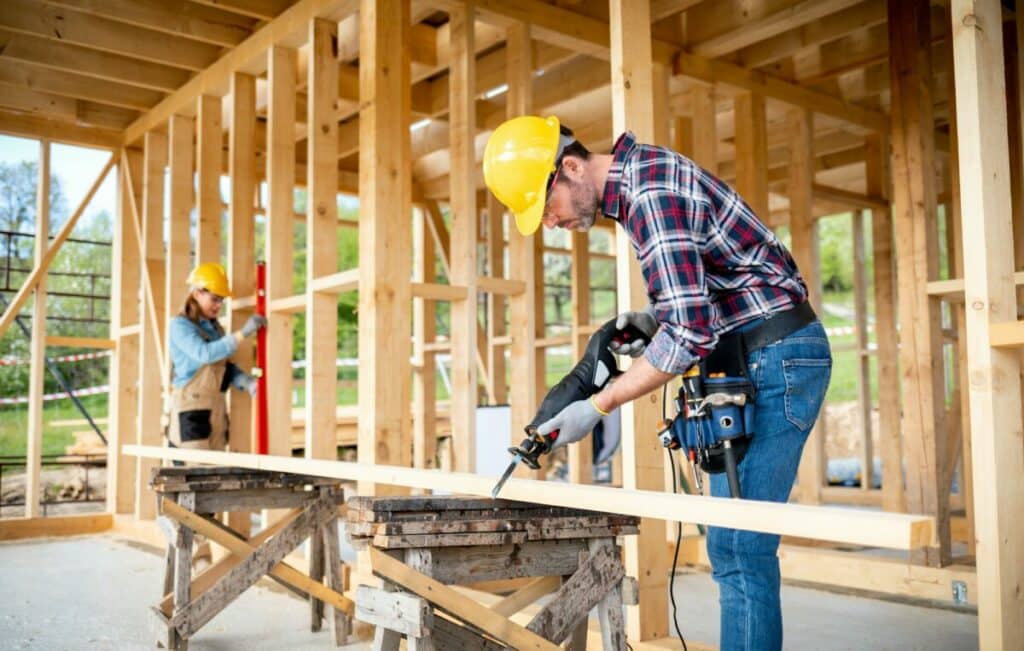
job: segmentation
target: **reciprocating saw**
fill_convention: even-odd
[[[638,340],[649,341],[648,337],[632,324],[623,329],[616,328],[616,318],[604,323],[591,337],[582,357],[573,369],[556,384],[545,396],[535,417],[525,428],[526,436],[518,447],[508,448],[513,458],[506,470],[492,491],[492,497],[496,498],[502,487],[520,462],[532,469],[539,469],[539,457],[549,452],[557,440],[559,433],[558,429],[542,436],[537,429],[574,402],[588,398],[602,390],[611,379],[621,374],[614,355],[609,347],[612,343],[625,344]]]

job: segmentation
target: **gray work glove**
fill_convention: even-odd
[[[546,435],[555,430],[559,431],[558,436],[552,445],[552,450],[559,448],[578,441],[591,433],[603,416],[597,409],[591,399],[583,399],[572,403],[551,419],[540,425],[536,431],[541,435]]]
[[[251,396],[255,396],[257,392],[258,384],[257,378],[247,373],[241,372],[234,378],[233,382],[234,386],[241,391],[247,392]]]
[[[239,331],[243,338],[250,337],[257,333],[257,331],[267,326],[267,318],[261,315],[255,314],[250,316]]]
[[[609,345],[609,350],[618,355],[627,355],[633,358],[637,358],[643,354],[648,342],[658,330],[659,324],[655,316],[653,305],[649,305],[640,311],[629,311],[619,314],[616,321],[616,328],[622,330],[631,324],[646,335],[647,340],[639,339],[621,344],[614,341]]]

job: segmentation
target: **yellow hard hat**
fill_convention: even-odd
[[[194,268],[188,276],[187,283],[192,286],[205,289],[211,293],[226,298],[231,297],[231,292],[226,272],[223,266],[217,263],[207,262],[200,264]]]
[[[548,179],[554,171],[557,158],[564,146],[560,137],[560,124],[557,117],[520,116],[506,121],[497,128],[488,139],[483,158],[483,169],[486,186],[513,213],[519,233],[529,235],[535,232],[540,225],[546,201]]]

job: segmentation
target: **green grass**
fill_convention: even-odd
[[[87,425],[74,428],[68,427],[57,428],[46,424],[59,420],[82,419],[81,414],[68,399],[48,402],[44,408],[43,454],[63,454],[66,447],[74,442],[72,431],[89,429]],[[28,411],[25,405],[0,407],[0,455],[25,455],[27,446],[27,427]],[[107,414],[107,395],[97,395],[81,398],[83,403],[93,418],[105,418]],[[101,430],[108,429],[101,426]]]

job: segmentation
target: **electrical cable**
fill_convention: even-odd
[[[682,526],[681,522],[676,522],[676,537],[672,568],[670,576],[669,589],[672,608],[673,625],[682,645],[684,651],[689,651],[678,622],[677,607],[674,590],[674,584],[682,535]],[[665,448],[672,471],[672,486],[673,494],[676,494],[679,483],[676,470],[676,460],[670,448]],[[667,383],[663,386],[662,407],[662,421],[667,423],[667,391],[668,387]],[[676,417],[686,417],[681,414]]]

